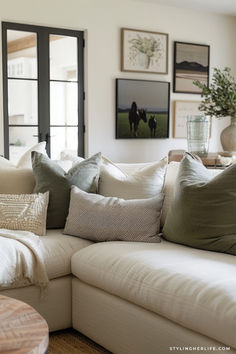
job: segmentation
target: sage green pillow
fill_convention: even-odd
[[[101,162],[101,153],[99,153],[74,165],[67,173],[55,162],[43,154],[33,151],[32,154],[32,165],[36,183],[34,190],[35,193],[43,193],[49,190],[49,202],[47,216],[47,228],[64,228],[65,223],[68,212],[70,199],[70,191],[72,184],[87,192],[96,193],[96,188],[97,178],[99,174]]]
[[[199,162],[193,159],[190,155],[186,154],[180,164],[179,173],[176,182],[175,196],[168,212],[163,231],[164,238],[170,241],[201,249],[226,253],[236,255],[236,164],[229,167],[212,179],[210,172]]]

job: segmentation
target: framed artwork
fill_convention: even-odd
[[[169,137],[169,113],[170,91],[170,82],[140,80],[120,79],[116,79],[116,139],[136,139],[144,138],[148,139],[152,138],[156,139]]]
[[[194,85],[192,81],[197,80],[209,86],[209,69],[210,45],[204,45],[188,43],[178,42],[174,42],[174,84],[173,91],[181,93],[188,93],[201,94],[201,89]]]
[[[187,138],[187,116],[192,115],[202,115],[202,113],[198,108],[201,101],[193,101],[178,100],[174,101],[174,110],[173,131],[173,137],[176,138]],[[211,124],[210,126],[210,137],[211,135]]]
[[[168,34],[164,33],[145,31],[133,29],[123,28],[121,30],[121,71],[138,72],[164,74],[168,74]]]

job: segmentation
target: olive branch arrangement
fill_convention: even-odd
[[[193,84],[202,89],[201,97],[204,98],[199,106],[199,110],[203,112],[207,115],[217,117],[215,118],[220,118],[228,116],[236,118],[236,83],[234,78],[231,73],[231,69],[228,67],[226,67],[222,70],[215,68],[213,70],[212,82],[209,87],[197,80],[194,81]]]

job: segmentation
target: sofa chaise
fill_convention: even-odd
[[[62,230],[48,230],[46,236],[41,237],[44,247],[44,257],[50,282],[45,292],[41,294],[39,289],[33,285],[26,287],[2,290],[1,294],[13,297],[29,303],[47,320],[51,331],[72,327],[86,335],[110,351],[116,353],[133,354],[165,354],[171,351],[180,351],[204,353],[212,351],[236,353],[236,259],[232,255],[195,249],[163,240],[159,243],[125,242],[118,241],[94,243],[80,238],[62,234]],[[162,215],[162,225],[164,225],[167,212],[173,196],[173,191],[179,163],[173,162],[168,165],[164,187],[165,198]],[[130,172],[141,167],[142,164],[131,165],[119,164],[120,168]],[[211,170],[213,175],[218,171]]]

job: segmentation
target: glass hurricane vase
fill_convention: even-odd
[[[200,115],[192,115],[187,117],[187,135],[188,151],[197,155],[202,156],[207,155],[208,151],[209,144],[210,126],[210,117],[208,117]]]

